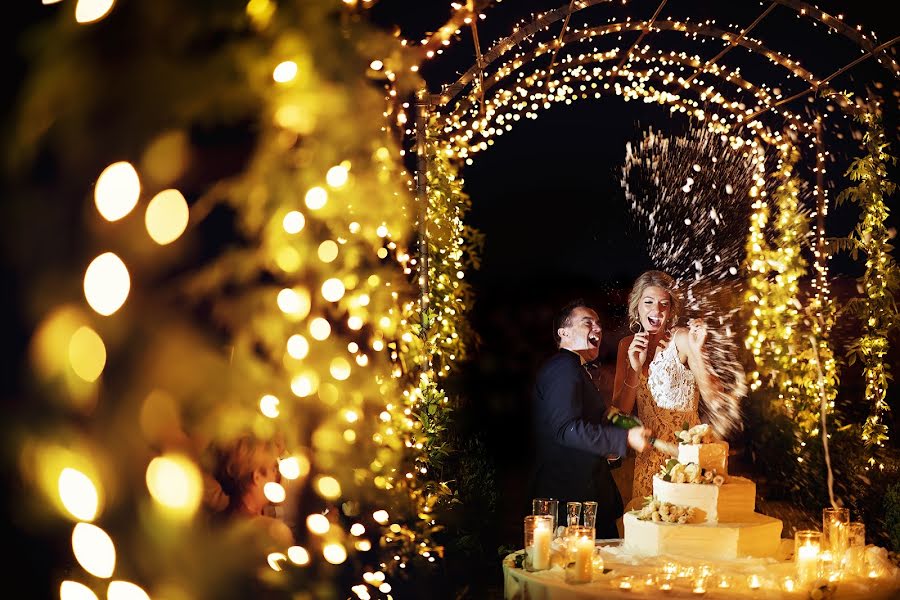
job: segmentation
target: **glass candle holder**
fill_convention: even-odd
[[[850,520],[849,508],[827,508],[823,510],[822,549],[830,551],[835,565],[840,565],[847,550],[848,546],[848,531]]]
[[[558,500],[551,498],[535,498],[532,502],[533,512],[532,510],[532,515],[550,515],[552,518],[552,531],[555,532],[558,524]]]
[[[580,525],[582,504],[581,502],[567,502],[567,526],[576,526]]]
[[[861,577],[866,575],[865,542],[865,525],[861,522],[851,522],[848,527],[848,549],[844,557],[842,565],[844,571],[848,574]]]
[[[748,577],[748,587],[752,590],[756,590],[760,589],[761,585],[761,579],[757,574],[753,574]]]
[[[673,589],[675,582],[675,576],[671,574],[665,574],[657,577],[658,588],[660,591],[667,592],[671,591]]]
[[[583,503],[583,524],[588,527],[595,528],[596,522],[598,503],[593,501],[587,501]]]
[[[565,575],[565,580],[570,583],[589,583],[593,576],[593,562],[595,551],[595,544],[592,528],[581,526],[569,526],[567,530],[566,549],[567,553]]]
[[[524,536],[526,555],[525,568],[530,571],[539,571],[549,569],[550,565],[553,521],[551,515],[529,515],[524,518]]]
[[[794,592],[797,587],[797,584],[794,578],[790,576],[785,576],[782,581],[782,589],[787,592]]]
[[[818,573],[822,539],[822,533],[817,531],[807,530],[800,530],[795,533],[795,541],[794,558],[796,566],[796,574],[799,585],[804,586],[808,585],[817,579]]]

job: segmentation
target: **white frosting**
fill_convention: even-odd
[[[678,461],[683,464],[695,463],[704,469],[710,470],[715,469],[717,473],[723,475],[727,474],[728,451],[729,447],[727,442],[712,442],[714,443],[694,444],[679,444],[678,449],[679,452]]]
[[[706,559],[731,560],[744,557],[770,557],[776,554],[781,543],[782,521],[759,513],[752,513],[738,523],[704,523],[684,525],[638,520],[634,511],[623,516],[624,534],[624,549],[634,554],[654,556],[667,554]]]
[[[653,479],[653,494],[657,499],[679,506],[689,506],[697,509],[696,521],[719,522],[740,522],[754,513],[755,505],[756,487],[754,481],[741,477],[729,477],[728,482],[722,485],[666,482],[657,475]]]

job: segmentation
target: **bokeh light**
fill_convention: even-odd
[[[201,474],[196,464],[188,458],[179,454],[168,454],[153,459],[148,466],[146,472],[146,483],[152,497],[172,515],[180,517],[185,517],[193,515],[199,506],[203,488]]]
[[[96,208],[103,218],[109,221],[117,221],[128,215],[135,207],[140,196],[141,187],[138,175],[134,167],[130,163],[122,161],[114,163],[105,168],[98,178],[94,191],[94,197]]]
[[[72,546],[75,558],[88,573],[101,578],[108,578],[112,576],[116,562],[116,554],[115,547],[111,538],[104,530],[92,524],[86,523],[79,523],[74,526],[72,537]]]
[[[166,245],[178,239],[186,229],[189,221],[189,209],[187,201],[179,191],[174,189],[168,189],[160,192],[151,200],[147,207],[145,215],[145,225],[149,235],[158,245]]]
[[[105,316],[113,315],[124,303],[130,290],[130,278],[126,266],[118,256],[111,252],[107,252],[94,259],[87,268],[84,279],[84,294],[89,305],[99,314]]]

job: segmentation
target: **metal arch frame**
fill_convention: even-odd
[[[816,85],[817,80],[814,74],[779,53],[769,50],[760,42],[708,25],[670,21],[659,21],[653,27],[658,30],[680,31],[686,34],[699,34],[710,38],[723,39],[736,45],[740,45],[768,59],[790,72],[791,76],[798,76],[811,86]],[[628,22],[603,25],[573,33],[566,39],[566,43],[581,42],[599,35],[631,30],[636,31],[642,29],[644,25],[640,22]],[[517,65],[509,70],[503,70],[503,66],[485,80],[483,91],[486,92],[519,68],[531,62],[540,53],[546,50],[547,46],[539,46],[518,60]],[[452,95],[446,91],[441,97],[439,104],[443,106],[449,106],[452,100],[460,95],[464,87],[468,85],[468,79],[473,74],[471,69],[456,82],[463,84],[459,90],[452,90]],[[449,114],[460,114],[461,105],[457,104],[456,110]],[[494,61],[500,57],[495,55],[489,60]]]
[[[602,27],[608,30],[620,31],[627,30],[640,30],[642,34],[622,58],[622,65],[636,46],[645,35],[654,29],[680,30],[675,24],[682,25],[692,33],[698,33],[722,39],[729,42],[729,46],[708,62],[704,70],[738,44],[781,65],[793,73],[800,72],[811,88],[818,87],[820,80],[814,74],[799,66],[795,61],[755,40],[750,40],[745,37],[777,4],[790,8],[800,16],[807,16],[846,37],[868,52],[866,56],[878,57],[892,43],[875,46],[864,36],[838,19],[800,0],[770,0],[771,3],[753,23],[738,34],[715,27],[670,21],[656,22],[655,20],[667,0],[662,0],[651,20],[609,24]],[[509,36],[500,40],[483,56],[483,60],[469,69],[452,84],[444,88],[439,96],[438,105],[445,106],[461,93],[477,72],[481,71],[528,37],[547,28],[560,19],[567,19],[575,12],[599,4],[610,3],[614,0],[580,0],[539,15],[534,21],[516,30]],[[831,79],[851,68],[864,59],[858,59],[827,78]],[[562,39],[558,46],[567,42],[580,41],[589,36],[580,35]],[[891,58],[892,72],[900,78],[900,68]],[[596,27],[586,31],[597,31]],[[688,80],[698,76],[697,72]]]

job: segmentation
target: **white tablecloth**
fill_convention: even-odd
[[[809,589],[785,591],[785,578],[796,578],[795,564],[792,560],[766,559],[743,559],[732,561],[705,561],[668,556],[652,557],[638,557],[630,555],[621,548],[621,540],[598,540],[597,544],[604,561],[605,572],[595,571],[592,582],[584,584],[566,584],[564,568],[555,559],[553,569],[532,573],[515,566],[516,552],[503,560],[504,594],[505,600],[562,600],[658,598],[706,598],[767,600],[772,599],[799,600],[810,598]],[[885,549],[872,546],[867,548],[867,559],[879,577],[847,577],[832,584],[832,600],[886,600],[900,598],[900,571],[888,559]],[[669,591],[660,591],[658,580],[647,583],[646,578],[661,575],[665,565],[678,567],[680,576],[676,575]],[[692,568],[695,574],[704,568],[710,571],[704,594],[693,593],[696,575],[687,575]],[[625,577],[631,577],[632,589],[623,589],[619,587]],[[749,587],[753,574],[759,582],[758,590]],[[718,587],[723,575],[727,581],[729,588]],[[793,544],[792,540],[784,540],[786,547]]]

